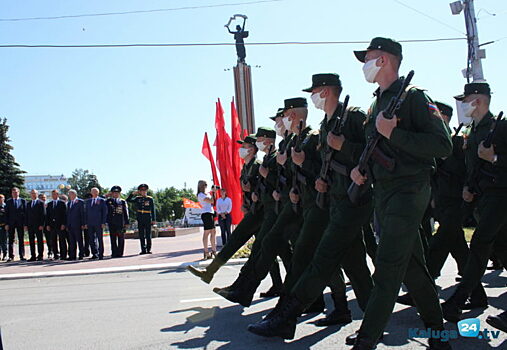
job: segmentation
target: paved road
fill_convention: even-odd
[[[150,271],[142,272],[5,281],[0,282],[0,323],[5,350],[28,349],[46,350],[101,349],[210,349],[230,350],[242,349],[347,349],[343,339],[359,326],[361,314],[354,299],[353,292],[349,290],[348,294],[355,321],[340,330],[336,327],[321,329],[312,324],[316,317],[303,319],[298,327],[295,340],[289,342],[273,339],[264,339],[246,332],[247,325],[260,319],[274,304],[274,300],[255,300],[253,307],[245,309],[221,299],[212,292],[211,288],[184,271]],[[425,349],[426,340],[422,339],[407,339],[407,327],[422,327],[414,309],[397,306],[387,330],[389,334],[377,349]],[[483,322],[486,314],[497,313],[496,307],[507,305],[507,273],[493,272],[484,277],[492,306],[480,317]],[[501,334],[499,339],[488,342],[482,340],[460,338],[453,349],[465,350],[490,349],[507,349],[507,334]],[[232,282],[238,272],[239,266],[225,266],[212,285],[223,286]],[[266,290],[270,282],[265,280],[259,291]],[[450,273],[442,279],[449,284],[452,278]],[[451,273],[455,268],[450,264],[446,267]],[[469,313],[472,318],[479,313]],[[444,290],[444,295],[448,295],[449,290]],[[482,322],[482,328],[488,325]]]

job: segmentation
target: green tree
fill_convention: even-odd
[[[68,180],[69,184],[72,189],[76,190],[80,198],[85,198],[86,194],[90,192],[91,188],[96,187],[99,189],[102,194],[104,194],[104,188],[101,187],[96,175],[92,173],[88,170],[81,169],[77,169],[73,171],[71,176]]]
[[[0,119],[0,193],[5,195],[7,199],[10,197],[11,187],[19,187],[23,192],[24,179],[22,174],[25,173],[19,166],[11,152],[14,148],[9,144],[10,140],[8,134],[9,127],[6,118]]]

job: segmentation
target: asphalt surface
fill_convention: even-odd
[[[247,324],[260,320],[263,315],[274,306],[276,300],[263,300],[256,297],[251,308],[245,309],[220,298],[212,292],[212,286],[225,286],[233,281],[239,270],[239,266],[224,266],[210,286],[205,284],[184,270],[138,272],[4,281],[0,282],[0,324],[4,350],[22,349],[61,350],[84,349],[207,349],[349,349],[344,343],[344,338],[359,327],[361,315],[352,291],[348,291],[349,305],[352,310],[354,322],[341,328],[337,327],[319,328],[312,323],[321,316],[304,317],[300,320],[294,340],[285,342],[281,340],[261,338],[246,331]],[[388,334],[377,349],[426,349],[426,339],[409,339],[408,327],[423,327],[414,308],[397,305],[387,329]],[[481,328],[491,328],[484,322],[486,315],[499,313],[498,308],[507,306],[507,273],[491,272],[483,279],[492,305],[486,310],[467,313],[468,317],[481,317]],[[489,341],[472,338],[461,338],[453,342],[454,349],[465,350],[490,349],[507,349],[507,334],[501,333],[498,339]],[[439,280],[439,284],[449,285],[454,283],[453,277],[454,266],[450,264],[445,268],[449,273]],[[267,278],[257,292],[266,290],[271,284]],[[446,324],[447,329],[457,329],[452,324]],[[449,294],[450,288],[443,290],[444,297]],[[327,305],[331,304],[327,294]]]

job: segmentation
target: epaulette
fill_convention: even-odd
[[[310,136],[315,135],[319,135],[320,131],[320,129],[316,129],[311,131],[307,134]]]
[[[153,198],[154,197],[148,195],[145,197],[149,198]]]

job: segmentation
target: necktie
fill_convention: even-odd
[[[57,204],[57,200],[53,201],[53,207],[56,208]]]
[[[33,201],[32,199],[32,209],[34,207],[35,203],[34,199]]]

